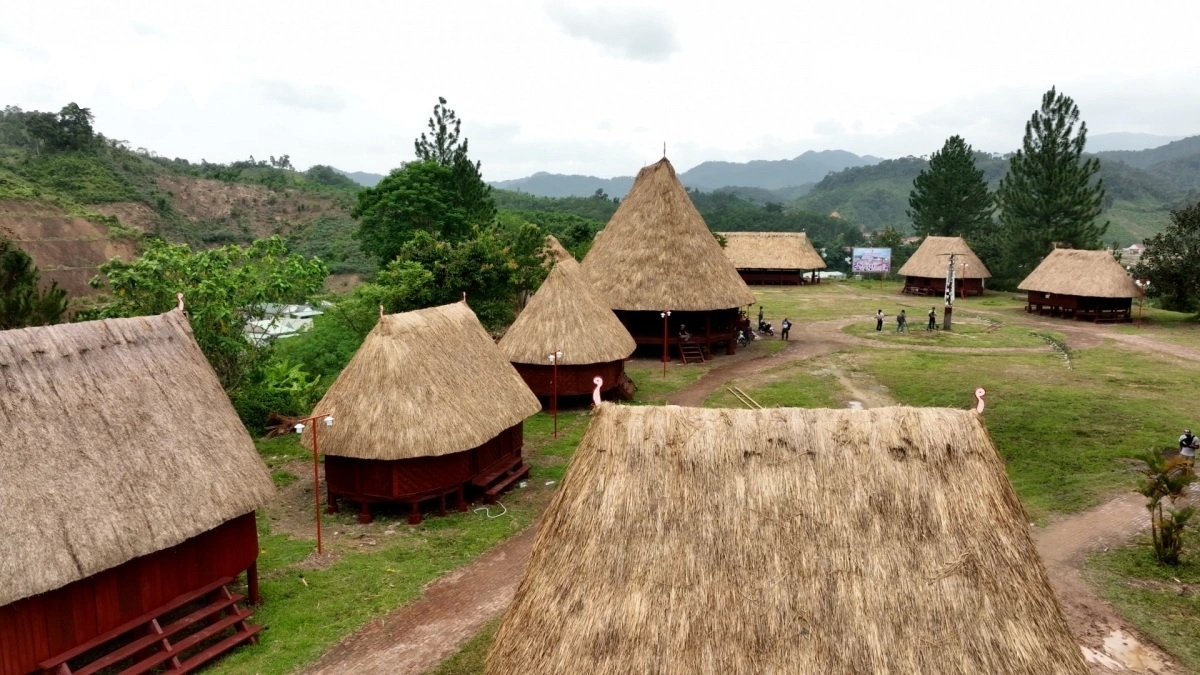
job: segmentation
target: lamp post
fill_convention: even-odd
[[[945,294],[945,303],[943,329],[947,331],[952,330],[952,319],[953,303],[955,295],[955,253],[950,253],[947,271]]]
[[[318,436],[319,424],[314,424],[312,429],[313,433],[313,462],[314,496],[318,555],[323,555],[320,504],[320,498],[318,465]],[[315,415],[300,420],[294,427],[296,434],[302,434],[305,429],[305,424],[322,418],[325,427],[332,427],[334,419],[331,415]]]
[[[549,359],[552,366],[552,388],[551,411],[554,422],[553,438],[557,438],[557,366],[559,361],[563,357],[563,353],[560,349],[554,353],[549,355]]]
[[[666,311],[659,313],[663,320],[663,355],[662,359],[663,365],[663,376],[665,379],[666,373],[666,366],[669,359],[668,330],[668,320],[671,315],[671,310],[666,310]]]
[[[1142,328],[1142,315],[1144,300],[1150,285],[1150,280],[1146,279],[1145,280],[1139,279],[1134,281],[1140,291],[1138,321],[1138,327]]]

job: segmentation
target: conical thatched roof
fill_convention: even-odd
[[[556,263],[544,282],[500,341],[498,346],[510,362],[549,366],[548,355],[561,350],[564,356],[558,365],[578,365],[610,362],[628,358],[636,347],[634,340],[616,316],[584,281],[578,264],[569,257]]]
[[[1135,298],[1140,296],[1140,291],[1123,267],[1106,251],[1055,249],[1034,271],[1018,285],[1020,290],[1088,297],[1115,298]]]
[[[275,495],[270,475],[199,347],[183,312],[173,311],[163,315],[67,324],[0,332],[0,514],[0,605],[58,588],[136,558],[168,548],[260,507]]]
[[[543,251],[543,256],[549,265],[562,260],[569,260],[576,263],[573,255],[563,247],[559,241],[552,235],[547,235]]]
[[[462,302],[382,317],[314,410],[314,414],[334,416],[334,425],[320,429],[320,451],[326,455],[389,460],[449,454],[475,448],[541,409],[540,403],[501,352],[467,305]],[[311,448],[311,430],[306,429],[302,441]]]
[[[956,266],[955,273],[956,279],[986,279],[991,277],[990,272],[965,241],[962,237],[927,236],[911,257],[899,270],[899,275],[906,276],[945,279],[948,265],[949,254],[956,254],[955,262]]]
[[[587,281],[613,310],[654,311],[668,309],[682,311],[702,311],[732,308],[753,303],[754,295],[743,281],[692,203],[669,161],[664,159],[640,171],[631,189],[584,259],[582,266]]]
[[[798,269],[803,270],[824,269],[826,264],[809,241],[805,233],[801,232],[725,232],[721,235],[726,239],[725,254],[737,269]]]
[[[576,453],[558,494],[545,514],[527,571],[488,656],[486,674],[767,673],[853,674],[868,673],[1088,673],[1080,651],[1063,618],[1030,537],[1028,523],[980,417],[972,411],[901,408],[864,410],[729,410],[601,405]]]

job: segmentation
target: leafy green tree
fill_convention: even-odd
[[[941,150],[933,154],[927,167],[923,169],[914,181],[908,202],[910,207],[905,213],[912,220],[914,233],[919,236],[967,236],[989,226],[995,207],[982,170],[976,168],[973,148],[956,134],[947,140]]]
[[[98,289],[107,286],[109,293],[92,312],[97,317],[143,316],[168,311],[177,304],[176,293],[182,292],[195,338],[227,390],[236,388],[246,376],[261,367],[268,348],[251,343],[243,333],[247,321],[264,317],[263,303],[301,302],[320,289],[328,271],[323,261],[289,254],[283,241],[276,236],[242,247],[234,245],[194,252],[189,247],[153,240],[140,258],[130,262],[114,259],[100,266],[100,274],[90,283]]]
[[[491,194],[491,187],[483,181],[480,162],[472,163],[469,157],[469,139],[461,138],[461,121],[454,110],[449,108],[445,97],[440,97],[428,122],[430,137],[423,133],[414,142],[415,154],[419,160],[435,162],[452,170],[453,182],[459,197],[458,204],[473,224],[488,224],[496,217],[496,206]]]
[[[461,241],[471,234],[471,223],[455,189],[452,169],[430,160],[409,163],[393,171],[376,186],[359,191],[357,204],[350,214],[361,222],[357,233],[363,252],[377,259],[381,267],[396,258],[404,246],[420,231],[449,242]]]
[[[1183,457],[1178,456],[1167,459],[1160,452],[1150,451],[1136,458],[1142,466],[1138,468],[1144,479],[1138,491],[1148,498],[1147,508],[1151,516],[1153,544],[1156,558],[1163,564],[1178,565],[1183,543],[1183,533],[1195,513],[1194,507],[1164,509],[1163,499],[1167,499],[1173,504],[1186,493],[1188,486],[1196,480],[1196,476]]]
[[[1146,249],[1134,271],[1136,277],[1150,279],[1149,295],[1158,299],[1163,308],[1179,311],[1193,311],[1200,307],[1200,266],[1196,265],[1200,257],[1200,202],[1171,213],[1172,222],[1165,231],[1145,241]]]
[[[1102,181],[1096,175],[1100,167],[1098,158],[1083,159],[1087,132],[1086,123],[1080,120],[1078,107],[1072,99],[1051,88],[1043,97],[1041,108],[1035,111],[1027,124],[1022,148],[1012,156],[1008,173],[1000,182],[996,195],[1002,225],[1007,242],[1008,268],[1018,276],[1027,274],[1059,241],[1080,249],[1098,249],[1109,223],[1098,223],[1105,193]]]
[[[40,273],[30,256],[7,239],[0,236],[0,330],[4,330],[59,323],[67,309],[66,291],[57,287],[56,281],[43,291],[39,289]]]

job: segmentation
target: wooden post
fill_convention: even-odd
[[[705,341],[704,356],[706,360],[711,360],[712,356],[711,345],[711,311],[705,312]]]
[[[251,605],[260,605],[262,601],[261,599],[257,569],[257,561],[251,563],[247,570],[247,580],[249,601]]]
[[[319,429],[319,425],[315,420],[312,422],[313,434],[313,461],[314,495],[315,513],[317,540],[317,554],[321,556],[323,552],[322,545],[321,513],[320,504],[319,477],[318,443]]]
[[[666,366],[669,359],[668,326],[668,320],[671,313],[669,309],[659,314],[663,317],[663,354],[662,358],[663,364],[663,376],[665,379],[666,373]]]

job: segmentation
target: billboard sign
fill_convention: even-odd
[[[888,248],[862,248],[854,247],[852,253],[852,273],[888,273],[891,269],[891,258],[892,250]]]

